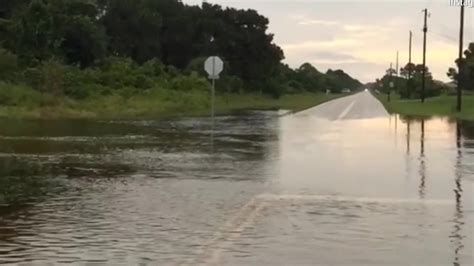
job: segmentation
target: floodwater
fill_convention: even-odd
[[[218,117],[211,131],[212,122],[206,118],[191,118],[154,121],[52,121],[0,120],[0,264],[63,264],[158,265],[473,265],[474,258],[474,123],[437,118],[422,120],[395,116],[364,119],[327,120],[306,115],[291,115],[280,117],[278,112],[251,111],[231,116]]]

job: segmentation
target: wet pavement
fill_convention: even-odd
[[[177,265],[473,265],[474,258],[474,123],[440,118],[421,119],[392,116],[377,110],[379,103],[363,92],[298,114],[280,117],[280,112],[254,111],[217,118],[213,132],[210,119],[205,118],[153,121],[53,121],[1,120],[0,125],[0,263],[43,265],[47,263]]]

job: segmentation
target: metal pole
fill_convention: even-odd
[[[212,82],[212,90],[211,95],[212,93],[211,102],[212,100],[211,107],[211,120],[212,118],[211,125],[211,151],[214,152],[214,140],[215,122],[215,80],[213,77]]]
[[[396,74],[395,87],[396,93],[399,92],[398,84],[399,82],[399,52],[397,49],[396,60]]]
[[[388,103],[389,102],[391,101],[391,92],[393,79],[392,78],[393,72],[393,68],[392,70],[393,65],[394,64],[390,63],[389,76],[390,77],[389,80],[389,86],[387,96]]]
[[[406,94],[407,93],[406,97],[409,99],[410,97],[411,83],[412,67],[411,69],[412,59],[412,31],[410,31],[409,38],[409,62],[408,67],[409,65],[408,71],[407,88]]]
[[[212,100],[211,107],[212,105],[211,110],[211,115],[213,123],[214,123],[215,113],[215,79],[212,79],[212,98],[211,102]]]
[[[396,65],[396,77],[400,76],[399,75],[399,51],[397,50]]]
[[[462,83],[463,73],[464,71],[462,67],[462,62],[461,62],[463,55],[463,49],[464,29],[464,3],[461,3],[460,24],[459,48],[458,69],[458,74],[457,95],[457,110],[459,113],[462,109]]]
[[[428,29],[427,24],[428,9],[424,9],[424,25],[423,30],[424,34],[423,49],[423,64],[422,83],[421,102],[424,103],[425,101],[425,95],[426,75],[426,37]]]

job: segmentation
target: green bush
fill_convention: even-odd
[[[228,93],[241,93],[243,90],[244,85],[242,80],[235,76],[231,76],[225,75],[218,79],[216,83],[216,87],[217,91],[220,91]]]
[[[144,63],[140,68],[140,73],[148,77],[158,78],[163,79],[167,79],[168,77],[166,71],[166,69],[163,63],[156,59],[152,59]]]
[[[127,58],[112,57],[105,60],[104,64],[100,68],[98,74],[101,85],[118,89],[129,86],[134,86],[136,79],[135,77],[137,73],[137,65],[131,59]]]
[[[185,70],[185,71],[187,74],[191,74],[193,72],[197,72],[200,76],[207,77],[208,74],[206,72],[204,68],[204,64],[207,59],[207,57],[199,57],[194,59],[188,64],[188,65]]]
[[[205,79],[201,77],[196,73],[192,73],[191,75],[187,76],[180,75],[176,77],[171,80],[171,88],[172,90],[183,91],[189,91],[193,90],[204,91],[208,91],[209,89],[209,82]]]
[[[68,67],[56,60],[49,60],[42,64],[41,68],[42,78],[42,91],[58,96],[64,94],[65,82],[65,76]]]
[[[0,80],[9,81],[13,81],[17,73],[18,69],[18,61],[16,55],[13,54],[5,50],[0,48]]]
[[[38,91],[41,89],[42,81],[42,74],[40,69],[38,68],[28,68],[24,70],[22,74],[24,82],[29,86],[34,89]]]
[[[30,87],[22,85],[15,85],[8,83],[0,82],[0,105],[7,106],[26,106],[30,107],[39,106],[41,103],[41,94]]]

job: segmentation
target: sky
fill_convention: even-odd
[[[392,62],[395,68],[397,49],[400,54],[400,68],[408,62],[408,47],[409,31],[413,31],[413,50],[412,59],[414,63],[422,63],[423,28],[423,16],[422,9],[428,8],[430,15],[428,22],[427,49],[427,64],[436,80],[450,81],[446,74],[449,67],[454,67],[454,61],[458,55],[459,15],[459,7],[450,6],[450,0],[336,0],[208,0],[208,2],[222,6],[256,10],[270,19],[269,32],[275,34],[275,43],[283,49],[285,54],[285,62],[295,69],[306,62],[313,64],[317,69],[324,72],[328,69],[341,69],[363,82],[371,82],[378,78],[382,77]],[[465,44],[474,40],[473,22],[474,8],[467,8],[465,22]],[[184,3],[195,5],[200,4],[202,0],[183,0]]]

